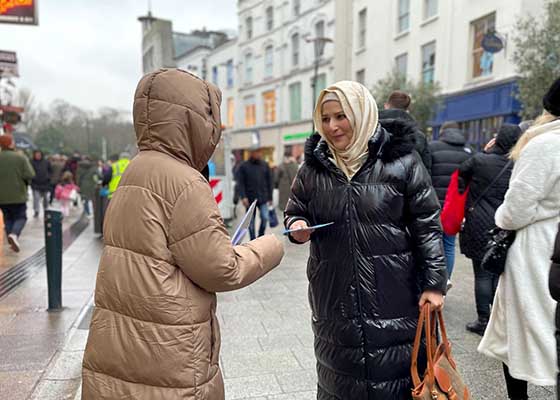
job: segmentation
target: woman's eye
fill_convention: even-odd
[[[329,122],[329,118],[325,118],[327,117],[323,118],[322,119],[323,124],[324,123],[328,123]]]
[[[337,117],[337,119],[341,120],[346,118],[347,117],[343,114],[339,114]]]

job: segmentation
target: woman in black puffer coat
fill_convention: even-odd
[[[550,292],[554,300],[560,303],[560,225],[559,225],[556,237],[554,251],[552,258],[552,262],[549,279],[549,286]],[[556,321],[557,358],[558,360],[558,368],[560,371],[560,306],[557,305],[555,323]],[[560,373],[557,380],[557,398],[560,399]]]
[[[431,302],[435,308],[442,307],[447,278],[441,235],[439,204],[428,173],[414,149],[414,127],[397,120],[382,120],[379,124],[376,104],[366,88],[356,82],[339,82],[323,91],[319,97],[314,118],[315,124],[321,135],[312,135],[306,143],[305,162],[298,172],[285,213],[286,228],[295,229],[330,222],[335,224],[312,232],[304,231],[291,233],[290,238],[295,243],[311,242],[307,268],[318,377],[318,400],[410,400],[412,386],[410,374],[411,355],[419,311],[419,303]]]
[[[487,152],[477,154],[463,163],[459,169],[459,175],[462,179],[462,183],[470,187],[465,210],[465,223],[460,235],[461,252],[472,261],[475,278],[475,299],[478,317],[476,321],[467,324],[466,329],[482,336],[486,328],[490,315],[491,304],[493,300],[499,276],[488,273],[481,268],[481,261],[484,255],[484,251],[490,237],[488,232],[495,227],[494,216],[497,209],[502,203],[506,192],[508,188],[513,166],[509,161],[509,153],[521,135],[521,130],[517,125],[503,124],[499,131],[494,144]],[[489,189],[489,186],[499,175],[497,180]]]

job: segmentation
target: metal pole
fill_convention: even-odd
[[[61,283],[62,281],[62,223],[63,217],[61,211],[47,210],[45,213],[45,243],[47,267],[48,299],[48,311],[56,311],[62,309]]]
[[[312,108],[312,134],[315,133],[314,117],[313,119],[317,98],[316,100],[316,91],[318,75],[319,62],[319,58],[317,50],[315,53],[315,58],[314,73],[312,85],[312,97],[313,101]]]

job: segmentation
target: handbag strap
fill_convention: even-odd
[[[506,171],[511,165],[513,161],[512,160],[508,160],[508,161],[505,165],[500,171],[497,175],[485,189],[478,197],[469,208],[469,211],[472,212],[481,199],[482,199],[491,188],[499,179]]]
[[[411,374],[414,388],[418,387],[422,382],[418,372],[418,357],[421,344],[422,332],[424,328],[426,341],[426,350],[428,362],[425,379],[427,378],[428,384],[430,388],[435,384],[433,352],[433,339],[431,317],[432,312],[430,303],[426,303],[422,308],[419,317],[413,349],[411,365]]]

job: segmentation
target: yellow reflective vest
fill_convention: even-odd
[[[122,175],[126,169],[131,160],[128,159],[120,159],[112,164],[112,177],[108,185],[109,193],[108,197],[111,198],[113,194],[116,190],[121,179]]]

